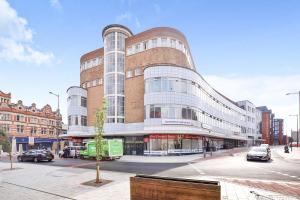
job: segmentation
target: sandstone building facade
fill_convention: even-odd
[[[67,90],[68,98],[68,133],[64,136],[75,142],[84,142],[94,136],[94,120],[96,110],[102,106],[102,98],[106,99],[108,105],[107,114],[107,122],[105,126],[105,137],[123,138],[125,154],[146,154],[157,155],[195,153],[201,152],[208,146],[214,149],[227,148],[247,144],[249,140],[256,142],[261,139],[261,135],[256,125],[261,121],[261,116],[256,117],[256,110],[254,105],[248,111],[240,105],[226,97],[210,86],[196,70],[187,40],[181,32],[175,29],[166,27],[153,28],[134,35],[127,27],[116,24],[105,26],[102,33],[104,47],[84,54],[80,60],[80,85],[71,87]],[[253,125],[249,126],[249,119]]]

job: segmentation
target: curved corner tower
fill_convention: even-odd
[[[132,36],[132,32],[126,27],[118,24],[115,24],[107,26],[103,29],[102,35],[104,42],[104,95],[106,99],[108,108],[107,113],[107,123],[124,123],[125,119],[124,114],[124,99],[125,97],[124,92],[125,70],[125,38],[131,36]]]

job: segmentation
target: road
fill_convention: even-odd
[[[226,156],[194,162],[186,163],[150,163],[111,161],[103,161],[101,165],[102,170],[131,173],[140,174],[159,175],[163,176],[178,177],[209,176],[230,178],[251,179],[283,181],[300,182],[300,163],[289,162],[278,155],[274,149],[272,149],[272,160],[268,162],[254,161],[245,161],[246,153],[239,153],[234,156]],[[78,168],[95,169],[95,161],[75,159],[70,158],[68,159],[56,159],[52,162],[40,162],[39,165],[45,165]],[[27,164],[36,164],[30,162]]]

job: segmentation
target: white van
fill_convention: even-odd
[[[69,149],[69,156],[67,157],[78,158],[79,158],[80,150],[82,150],[86,147],[82,146],[70,146],[66,147]],[[62,157],[64,153],[64,152],[62,149],[59,153],[59,157]]]

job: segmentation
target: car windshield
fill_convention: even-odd
[[[253,147],[251,150],[251,151],[256,152],[266,152],[267,151],[265,147]]]

